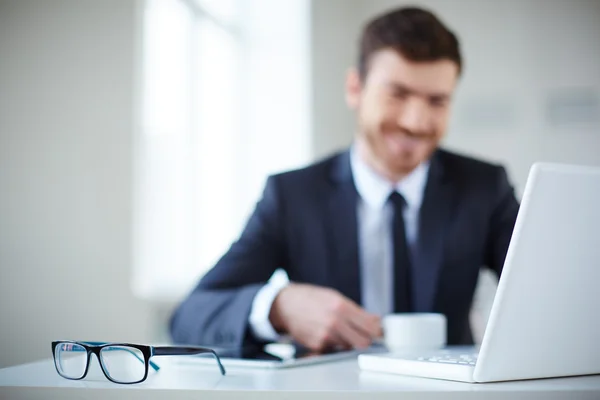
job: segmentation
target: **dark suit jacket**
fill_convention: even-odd
[[[353,181],[348,152],[343,152],[306,168],[269,177],[263,195],[240,237],[214,267],[201,280],[193,291],[173,313],[170,329],[174,341],[180,343],[225,346],[237,346],[254,342],[248,320],[254,296],[277,268],[285,268],[291,281],[315,284],[334,288],[356,302],[361,303],[357,224],[357,194]],[[500,275],[519,206],[503,168],[438,149],[432,158],[420,215],[417,244],[411,271],[413,312],[441,312],[448,318],[448,344],[469,344],[473,342],[469,321],[469,313],[480,267],[487,266]]]

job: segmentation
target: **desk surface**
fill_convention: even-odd
[[[160,371],[151,375],[145,382],[135,385],[119,385],[111,383],[104,378],[96,360],[92,360],[88,377],[81,381],[69,381],[58,376],[50,359],[0,370],[0,398],[35,399],[59,398],[64,399],[97,399],[109,397],[113,400],[122,399],[143,399],[166,398],[170,400],[181,399],[238,399],[242,391],[244,398],[270,399],[283,397],[288,398],[335,399],[384,398],[421,399],[470,399],[475,398],[496,399],[546,399],[569,398],[600,399],[600,375],[580,377],[485,384],[472,384],[360,371],[356,359],[278,370],[263,370],[243,368],[229,368],[226,376],[221,376],[216,367],[172,357],[160,358]]]

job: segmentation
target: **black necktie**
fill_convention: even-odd
[[[406,237],[403,210],[406,205],[406,202],[402,195],[395,191],[390,194],[388,201],[393,205],[393,222],[392,226],[393,238],[393,250],[394,268],[393,272],[394,278],[394,312],[411,312],[411,306],[410,261]]]

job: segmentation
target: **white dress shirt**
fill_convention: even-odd
[[[387,203],[388,196],[394,191],[398,191],[404,198],[407,204],[403,214],[405,224],[407,243],[410,250],[414,248],[418,235],[418,220],[429,169],[429,162],[422,163],[401,181],[395,184],[391,183],[376,172],[363,161],[353,146],[350,152],[350,161],[353,178],[359,197],[357,209],[358,234],[361,275],[361,288],[362,306],[369,312],[382,315],[392,312],[394,303],[393,288],[393,261],[392,228],[393,211],[392,205]],[[250,327],[255,336],[264,340],[277,340],[279,336],[270,323],[269,316],[272,303],[277,295],[289,282],[285,277],[279,274],[273,278],[259,290],[253,301],[249,321]]]

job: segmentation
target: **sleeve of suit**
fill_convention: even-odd
[[[282,221],[283,215],[276,177],[269,177],[262,196],[239,238],[211,270],[203,277],[195,288],[176,310],[171,318],[170,329],[173,340],[178,343],[218,346],[239,346],[256,340],[248,329],[249,317],[254,297],[265,284],[276,269],[286,267],[286,248],[283,236]]]
[[[253,301],[249,317],[249,325],[251,332],[256,339],[267,342],[273,342],[280,339],[280,335],[273,327],[269,319],[270,311],[273,303],[276,297],[283,288],[287,286],[288,282],[274,282],[270,281],[258,291]]]
[[[505,169],[500,166],[497,171],[495,190],[494,205],[490,218],[490,222],[488,234],[486,254],[486,265],[500,276],[512,234],[519,208],[519,204],[515,197],[513,188],[509,182]]]

